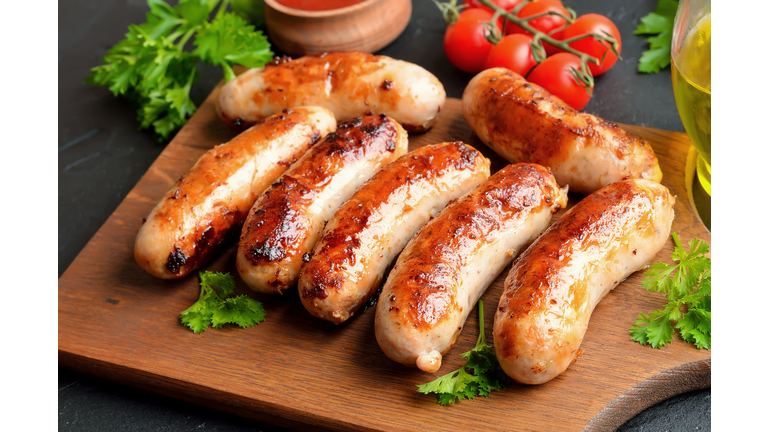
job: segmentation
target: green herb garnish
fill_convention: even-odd
[[[478,395],[488,397],[493,390],[500,390],[509,386],[513,382],[503,371],[497,360],[494,347],[486,344],[484,325],[483,302],[478,300],[478,316],[480,331],[475,348],[460,355],[468,361],[459,369],[428,383],[417,385],[419,392],[425,394],[434,393],[438,395],[438,401],[442,406],[452,404],[465,398],[472,399]]]
[[[670,65],[671,59],[671,46],[674,21],[678,5],[677,0],[659,0],[655,11],[641,18],[641,23],[634,32],[635,35],[649,35],[644,38],[650,45],[648,50],[644,51],[638,63],[638,71],[646,73],[656,73]]]
[[[261,303],[245,295],[233,297],[235,284],[232,276],[228,274],[207,272],[199,272],[201,290],[199,298],[192,306],[181,313],[181,322],[195,333],[201,333],[211,325],[215,328],[220,328],[225,324],[233,324],[245,328],[255,325],[265,320],[266,313],[263,308]]]
[[[695,238],[689,242],[689,252],[686,253],[676,233],[672,233],[675,248],[671,256],[678,264],[672,266],[659,262],[654,263],[645,273],[642,285],[647,290],[666,294],[669,303],[662,309],[652,312],[648,315],[641,314],[629,331],[633,340],[645,345],[649,344],[654,348],[660,348],[671,342],[675,327],[686,342],[694,344],[698,348],[710,349],[711,343],[711,259],[705,256],[709,251],[709,244]],[[676,322],[673,329],[672,321]]]
[[[152,127],[159,141],[164,141],[184,125],[197,108],[189,96],[191,87],[199,75],[197,68],[198,61],[221,66],[227,81],[236,77],[231,66],[238,64],[251,68],[263,66],[273,58],[267,38],[238,14],[226,11],[230,0],[181,0],[176,7],[172,7],[162,0],[147,0],[150,10],[147,14],[147,23],[129,26],[125,39],[113,46],[102,60],[105,64],[92,69],[86,83],[108,87],[115,96],[124,96],[136,105],[140,130]],[[189,41],[195,46],[194,51],[184,51]],[[218,10],[211,20],[211,15],[218,5]]]

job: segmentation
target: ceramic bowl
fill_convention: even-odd
[[[365,0],[360,3],[347,7],[325,11],[304,11],[287,7],[274,0],[266,0],[265,17],[267,28],[271,41],[286,54],[296,57],[330,51],[353,51],[374,52],[388,45],[402,33],[409,22],[412,10],[411,0]]]

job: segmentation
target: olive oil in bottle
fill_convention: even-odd
[[[676,103],[684,126],[688,134],[699,154],[697,169],[699,180],[707,192],[711,195],[711,13],[708,13],[692,28],[686,37],[677,55],[672,57],[672,77]]]

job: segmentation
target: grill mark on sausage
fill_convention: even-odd
[[[305,259],[304,244],[313,220],[301,211],[313,201],[315,197],[331,180],[341,167],[340,161],[351,161],[369,158],[375,154],[392,153],[396,148],[388,146],[388,141],[394,142],[397,138],[397,126],[393,120],[379,116],[366,116],[339,125],[336,131],[328,134],[322,142],[312,147],[299,165],[293,165],[280,179],[267,190],[255,205],[241,240],[241,247],[247,252],[246,257],[255,266],[268,262],[275,262],[290,259],[301,254],[301,258]],[[325,288],[320,287],[311,294],[318,297]]]
[[[383,202],[390,202],[398,197],[402,189],[410,187],[417,182],[427,182],[449,171],[457,170],[474,169],[477,164],[483,163],[484,158],[477,150],[460,142],[448,142],[420,148],[402,157],[385,169],[380,170],[349,199],[337,213],[340,217],[332,231],[326,233],[320,242],[321,248],[316,254],[324,259],[310,261],[303,271],[313,287],[320,286],[338,292],[346,279],[338,277],[341,268],[349,266],[346,270],[351,271],[356,262],[355,254],[362,246],[358,235],[368,227],[371,218]]]
[[[172,274],[185,274],[203,263],[228,239],[238,234],[252,202],[239,203],[243,208],[231,207],[228,201],[218,201],[206,204],[210,200],[212,190],[224,184],[230,172],[227,164],[241,158],[248,157],[253,150],[249,143],[254,141],[253,134],[277,135],[287,131],[301,123],[308,124],[305,120],[307,115],[303,109],[281,115],[285,118],[280,122],[274,117],[257,127],[239,135],[228,143],[220,145],[206,152],[190,170],[181,177],[176,188],[161,205],[153,218],[153,222],[162,224],[168,221],[178,221],[190,216],[189,212],[206,205],[213,210],[205,215],[193,215],[197,219],[203,217],[194,233],[178,237],[166,261],[165,266]],[[293,154],[292,161],[296,161],[304,149]],[[212,174],[225,181],[210,182]],[[288,163],[282,160],[279,164],[287,168]],[[314,135],[320,136],[318,130],[313,126]],[[179,197],[186,198],[179,201]]]
[[[174,249],[169,255],[166,264],[166,268],[172,273],[177,275],[180,271],[182,266],[186,264],[187,260],[187,256],[183,253],[181,249],[178,245],[174,245]]]

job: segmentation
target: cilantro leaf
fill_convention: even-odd
[[[221,299],[233,295],[235,285],[234,280],[228,273],[224,274],[219,272],[215,273],[206,271],[205,273],[201,273],[200,276],[201,281],[200,283],[203,289],[211,289],[215,287]]]
[[[649,49],[643,52],[638,64],[638,71],[645,73],[656,73],[670,65],[671,59],[671,46],[674,21],[678,5],[677,0],[659,0],[655,11],[641,18],[641,22],[636,29],[634,35],[655,35],[646,37],[646,41],[650,44]]]
[[[417,385],[418,391],[424,394],[434,393],[438,395],[438,402],[445,406],[464,399],[472,399],[478,395],[488,397],[493,390],[500,390],[511,385],[512,381],[501,368],[496,357],[494,347],[486,344],[484,325],[483,303],[480,299],[478,303],[480,332],[475,348],[460,355],[467,360],[464,366],[456,370],[427,383]]]
[[[225,324],[234,324],[244,328],[253,326],[265,320],[266,315],[261,303],[245,295],[241,295],[233,298],[228,298],[219,304],[212,317],[212,324],[214,328],[220,328]]]
[[[711,259],[705,256],[711,250],[708,244],[698,239],[691,240],[688,244],[688,252],[686,252],[676,233],[672,234],[675,247],[670,257],[679,264],[671,266],[660,262],[654,263],[646,272],[642,281],[643,288],[651,291],[665,294],[669,301],[663,309],[651,312],[648,316],[641,314],[629,331],[632,340],[644,345],[650,344],[653,348],[661,348],[671,341],[676,328],[683,339],[699,348],[711,349]]]
[[[197,66],[198,60],[223,66],[226,80],[233,79],[232,65],[239,64],[248,67],[261,66],[273,58],[267,39],[238,15],[226,11],[229,0],[181,0],[175,8],[162,0],[147,0],[150,11],[146,14],[146,22],[139,25],[130,25],[124,39],[112,47],[102,59],[103,64],[92,69],[84,82],[109,88],[115,96],[125,97],[136,106],[139,129],[152,128],[158,141],[165,141],[185,124],[197,108],[189,96],[191,86],[199,76]],[[196,45],[199,39],[205,41],[205,56],[197,50],[185,51],[186,44],[193,38]],[[211,23],[208,19],[217,6],[218,10]]]
[[[210,324],[216,302],[210,298],[210,294],[203,291],[198,301],[194,303],[191,307],[181,313],[181,323],[193,330],[194,333],[200,333],[206,329]]]
[[[199,273],[201,290],[199,298],[191,307],[182,312],[180,316],[181,322],[195,333],[201,333],[211,325],[215,328],[220,328],[225,324],[233,324],[242,327],[249,327],[264,321],[266,314],[261,303],[247,296],[243,295],[232,297],[235,285],[233,277],[228,273],[215,273],[206,271]]]

